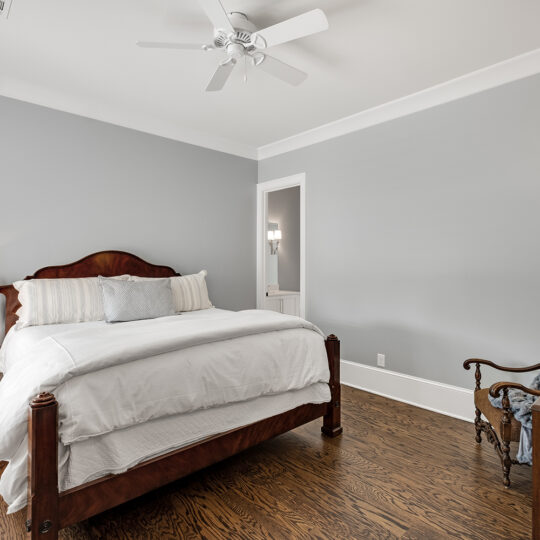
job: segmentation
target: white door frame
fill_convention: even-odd
[[[306,229],[305,200],[305,172],[257,184],[257,309],[263,309],[264,305],[266,275],[265,254],[267,238],[267,215],[268,211],[267,194],[270,192],[297,186],[300,186],[300,316],[305,318],[306,314],[305,267],[306,237],[305,233]]]

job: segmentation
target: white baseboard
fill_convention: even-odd
[[[439,413],[467,421],[472,423],[474,416],[473,390],[471,390],[438,382],[349,361],[341,359],[341,382],[346,385]]]

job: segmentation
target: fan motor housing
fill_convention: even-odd
[[[216,48],[227,48],[227,52],[233,56],[240,55],[240,49],[236,45],[242,46],[243,52],[250,51],[254,49],[251,38],[252,33],[258,29],[248,19],[245,14],[238,12],[230,12],[229,18],[236,32],[228,34],[224,30],[219,30],[214,37],[214,44]]]

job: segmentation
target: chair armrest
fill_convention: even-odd
[[[510,367],[500,366],[488,360],[472,358],[465,361],[463,365],[464,369],[469,370],[472,363],[473,364],[480,364],[489,366],[498,370],[510,372],[527,372],[534,371],[540,369],[540,363],[531,366],[525,367]]]
[[[502,390],[502,402],[503,416],[501,420],[501,434],[504,440],[509,439],[511,432],[511,424],[513,416],[511,409],[511,405],[508,393],[508,388],[515,388],[536,396],[540,396],[540,390],[538,390],[526,387],[518,383],[508,382],[499,382],[492,385],[489,390],[489,394],[493,397],[498,397]]]
[[[526,393],[536,396],[540,396],[540,390],[538,390],[526,387],[518,383],[510,382],[497,382],[491,386],[489,390],[489,394],[493,397],[498,397],[501,391],[507,390],[509,388],[513,388],[518,389]]]

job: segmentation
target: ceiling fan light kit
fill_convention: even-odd
[[[298,85],[306,79],[308,74],[260,51],[273,46],[289,42],[328,29],[328,22],[323,10],[315,9],[259,31],[244,13],[236,12],[227,13],[219,0],[198,0],[214,27],[214,38],[211,44],[170,43],[162,42],[136,42],[142,48],[197,50],[203,51],[216,50],[223,51],[227,56],[218,66],[205,91],[219,91],[224,87],[238,61],[242,58],[248,58],[255,67],[291,85]]]

